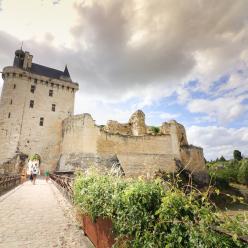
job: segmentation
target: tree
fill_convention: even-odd
[[[225,156],[221,156],[219,160],[220,161],[225,162],[227,160],[223,157]]]
[[[234,149],[233,154],[234,159],[239,161],[242,160],[242,156],[240,151],[239,150],[235,150]]]
[[[151,131],[155,134],[158,134],[160,132],[160,128],[155,126],[151,126],[153,127],[150,127]]]
[[[239,183],[246,184],[248,184],[248,160],[243,160],[239,169],[237,178]]]

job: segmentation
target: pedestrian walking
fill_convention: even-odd
[[[46,170],[45,172],[46,182],[48,182],[49,178],[49,170]]]

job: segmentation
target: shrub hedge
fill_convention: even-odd
[[[116,247],[118,247],[119,242],[125,240],[125,247],[148,248],[192,247],[192,248],[207,247],[247,247],[236,239],[221,235],[213,231],[212,227],[223,224],[207,199],[206,195],[193,190],[187,194],[175,186],[158,180],[148,181],[142,179],[130,180],[105,175],[101,175],[95,172],[91,172],[86,175],[78,174],[75,180],[74,187],[74,202],[83,213],[89,215],[94,221],[98,217],[106,217],[111,219],[113,223],[113,230],[117,240]]]

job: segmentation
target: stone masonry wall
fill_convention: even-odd
[[[176,170],[176,166],[173,154],[171,147],[171,139],[170,135],[160,136],[133,136],[115,135],[104,132],[101,132],[98,138],[97,143],[97,153],[101,155],[112,154],[116,154],[125,173],[128,176],[144,175],[151,174],[159,168],[171,172]]]
[[[3,69],[4,85],[1,98],[0,113],[0,164],[12,158],[16,153],[21,152],[25,154],[30,155],[37,153],[42,157],[41,170],[42,174],[47,168],[51,171],[55,169],[60,155],[60,145],[62,141],[62,120],[73,114],[74,108],[74,95],[78,87],[76,84],[68,82],[62,80],[52,79],[34,74],[28,72],[14,67],[7,67]],[[40,117],[44,118],[43,126],[40,126]],[[34,102],[33,108],[29,107],[32,99]],[[53,95],[49,97],[49,90],[53,90]],[[31,86],[35,87],[34,93],[31,92]],[[52,111],[52,104],[55,104],[55,111]]]
[[[201,162],[204,161],[202,151],[197,148],[188,145],[185,130],[183,126],[175,121],[163,124],[161,128],[161,133],[157,135],[150,135],[144,132],[144,127],[148,130],[143,121],[136,120],[130,125],[133,134],[132,127],[136,127],[135,135],[128,135],[120,134],[120,130],[123,126],[120,127],[118,122],[114,123],[115,129],[97,127],[94,121],[89,114],[68,117],[63,123],[63,138],[61,150],[61,156],[58,169],[63,170],[73,170],[78,167],[85,169],[92,165],[96,165],[102,168],[110,166],[109,162],[116,155],[127,177],[128,176],[151,175],[156,171],[160,169],[170,172],[177,171],[176,161],[180,160],[182,164],[189,162],[189,166],[190,170],[200,171],[204,171],[205,165]],[[144,116],[140,115],[142,120]],[[119,131],[117,132],[119,126]]]

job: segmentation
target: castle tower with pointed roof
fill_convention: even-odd
[[[13,66],[8,66],[3,69],[2,76],[4,83],[1,96],[0,105],[0,164],[14,157],[16,153],[33,154],[37,153],[41,156],[43,169],[54,169],[56,165],[54,161],[58,160],[60,152],[61,134],[61,128],[62,120],[74,113],[74,101],[75,93],[78,89],[78,84],[72,81],[67,67],[62,71],[38,64],[32,62],[33,56],[28,52],[21,49],[15,52]]]

